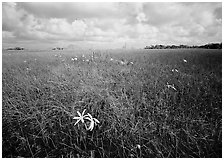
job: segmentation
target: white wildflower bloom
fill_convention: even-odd
[[[83,110],[82,115],[78,110],[77,112],[79,116],[80,117],[75,117],[72,119],[77,119],[76,123],[74,125],[78,124],[80,120],[83,124],[84,122],[84,120],[87,115],[84,115],[84,114],[86,110],[85,108],[84,111]]]
[[[75,58],[70,59],[73,61],[77,61],[77,60],[76,56]]]
[[[174,86],[174,84],[171,85],[167,83],[167,87],[170,88],[174,89],[176,92],[177,90]]]
[[[113,61],[113,58],[111,58],[110,61]]]
[[[97,123],[101,123],[95,118],[93,118],[91,114],[87,113],[87,115],[84,115],[86,110],[85,108],[83,112],[82,113],[82,115],[78,110],[77,112],[79,116],[80,117],[75,117],[72,119],[77,119],[76,123],[74,125],[78,124],[81,120],[82,123],[85,123],[85,120],[91,121],[90,122],[89,127],[86,126],[86,124],[85,124],[86,130],[88,130],[92,131],[94,127],[94,125],[97,125]]]
[[[142,147],[138,144],[137,143],[137,148],[140,149]]]
[[[92,117],[92,114],[91,116],[88,112],[87,115],[95,122],[100,123],[97,119]]]
[[[97,123],[100,123],[97,119],[92,117],[88,112],[87,115],[90,116],[85,118],[88,119],[90,121],[90,125],[91,126],[87,127],[87,131],[88,130],[92,131],[94,127],[94,125],[97,125]]]
[[[187,60],[185,59],[182,60],[186,63],[187,63]]]
[[[180,72],[176,69],[173,69],[170,71],[175,72]]]
[[[120,61],[120,62],[123,66],[125,63],[126,62]]]

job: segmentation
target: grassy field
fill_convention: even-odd
[[[93,61],[82,61],[90,58],[92,51],[52,51],[44,52],[10,51],[3,51],[2,61],[2,157],[65,157],[69,158],[76,157],[139,157],[187,157],[222,157],[222,50],[184,49],[182,50],[119,50],[97,51]],[[92,131],[86,130],[81,122],[74,126],[74,116],[78,116],[77,111],[82,112],[84,109],[100,122]],[[123,59],[133,63],[133,65],[122,65],[114,61]],[[71,60],[75,55],[79,58],[76,62]],[[168,88],[168,84],[174,86]],[[85,53],[85,58],[81,56]]]

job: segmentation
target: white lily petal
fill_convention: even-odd
[[[80,120],[81,119],[77,120],[75,124],[74,123],[74,127],[77,123],[78,125],[78,123]]]
[[[93,120],[91,118],[87,117],[84,118],[92,122]]]
[[[92,115],[88,113],[87,113],[90,118],[93,119]]]
[[[88,115],[84,115],[83,118],[88,117]]]
[[[101,123],[95,118],[93,118],[94,121],[98,123]]]
[[[78,110],[77,112],[80,117],[82,116],[80,112]]]
[[[86,110],[85,108],[82,113],[82,117],[83,116]]]
[[[73,117],[73,119],[80,119],[80,117]]]
[[[92,131],[94,127],[94,121],[91,121],[89,128],[86,130],[88,130]]]

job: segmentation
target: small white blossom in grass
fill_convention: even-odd
[[[75,58],[71,58],[72,61],[77,61],[78,60],[76,56]]]
[[[84,120],[87,115],[84,115],[84,114],[86,110],[85,108],[82,113],[82,115],[78,110],[77,112],[79,116],[80,117],[75,117],[72,119],[77,119],[76,123],[74,125],[78,124],[80,120],[83,124],[84,122]]]
[[[121,65],[125,65],[126,63],[125,62],[121,60],[121,62],[120,60]]]
[[[140,149],[141,149],[141,147],[138,143],[137,145],[137,148]]]
[[[187,60],[185,59],[182,60],[186,63],[187,63]]]
[[[95,118],[93,118],[91,114],[87,113],[87,115],[84,115],[84,114],[86,110],[85,108],[83,112],[82,113],[82,115],[78,110],[77,112],[79,116],[80,117],[76,117],[72,118],[77,120],[75,124],[74,125],[78,124],[81,120],[82,123],[84,123],[86,128],[86,130],[88,130],[92,131],[94,127],[94,125],[97,125],[97,123],[101,123]],[[86,124],[85,124],[85,120],[91,121],[90,122],[89,126],[88,128]]]
[[[169,88],[171,88],[175,90],[176,92],[177,90],[174,86],[174,84],[171,85],[167,83],[166,87],[167,86]]]
[[[87,115],[89,116],[84,118],[87,119],[90,121],[90,125],[91,126],[87,127],[87,131],[88,130],[92,131],[94,127],[94,125],[97,125],[97,123],[100,123],[97,119],[92,117],[92,114],[91,116],[88,112]]]
[[[170,71],[175,72],[180,72],[176,69],[173,69]]]

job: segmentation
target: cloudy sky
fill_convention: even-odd
[[[10,3],[2,3],[2,32],[3,48],[19,46],[31,49],[46,49],[56,47],[63,47],[72,46],[78,48],[90,48],[94,49],[121,48],[126,44],[128,48],[142,48],[147,45],[162,44],[177,44],[198,45],[213,42],[222,42],[222,5],[220,2],[212,3],[161,3],[154,3],[150,2],[142,3],[92,3],[73,3],[69,2],[65,3],[47,3],[41,2],[21,3]]]

